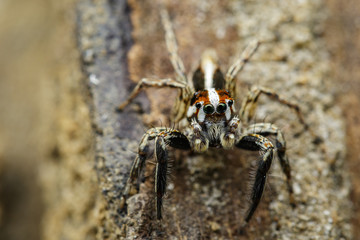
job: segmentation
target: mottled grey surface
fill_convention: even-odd
[[[96,139],[96,165],[100,187],[106,202],[106,216],[100,227],[100,238],[115,237],[117,233],[116,229],[121,227],[124,214],[120,212],[119,200],[126,181],[131,163],[134,157],[133,149],[135,149],[139,138],[142,134],[144,129],[140,119],[134,112],[125,114],[116,112],[115,109],[128,93],[128,90],[131,86],[128,76],[126,56],[131,44],[131,26],[129,18],[129,12],[126,1],[81,1],[78,7],[79,33],[79,46],[82,54],[83,66],[86,78],[84,84],[88,85],[91,97],[89,103],[92,108],[93,125]]]

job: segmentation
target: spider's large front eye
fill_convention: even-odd
[[[224,103],[220,103],[217,107],[216,109],[217,113],[224,113],[226,111],[227,107],[228,106]]]
[[[215,110],[213,105],[211,104],[207,104],[209,105],[205,105],[203,108],[203,110],[206,114],[210,114],[214,113]]]

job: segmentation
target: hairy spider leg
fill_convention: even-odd
[[[225,89],[231,92],[233,97],[236,99],[236,80],[235,78],[238,73],[243,70],[244,67],[249,60],[256,51],[260,44],[258,40],[253,40],[253,41],[248,44],[248,45],[242,53],[239,59],[234,62],[230,67],[227,72],[225,78]]]
[[[178,47],[175,35],[173,31],[172,26],[168,13],[163,6],[160,11],[161,18],[162,22],[165,32],[165,40],[168,52],[169,52],[171,62],[176,74],[176,79],[157,79],[145,78],[141,79],[134,89],[130,95],[117,109],[121,111],[137,96],[144,87],[157,87],[159,88],[168,87],[180,89],[179,95],[176,101],[175,107],[173,109],[173,119],[175,123],[179,122],[185,115],[189,102],[187,99],[191,99],[191,97],[193,90],[189,84],[186,77],[184,65],[181,59],[178,54]]]
[[[143,78],[142,78],[133,90],[129,96],[118,108],[118,110],[122,111],[140,92],[144,87],[155,87],[159,88],[168,87],[180,89],[182,90],[182,89],[186,88],[186,84],[184,84],[178,81],[169,78],[165,79],[164,79]]]
[[[299,106],[298,105],[291,102],[282,96],[276,93],[274,90],[263,87],[257,86],[255,86],[251,88],[251,89],[248,93],[244,100],[243,100],[241,108],[239,112],[240,119],[245,122],[248,123],[251,121],[254,115],[256,107],[257,107],[257,102],[261,94],[265,94],[266,95],[272,99],[278,101],[278,102],[287,106],[290,108],[294,109],[300,122],[300,123],[304,125],[305,129],[308,129],[308,126],[305,121]]]
[[[288,158],[286,152],[286,142],[284,137],[281,131],[275,125],[268,123],[257,123],[247,127],[246,132],[247,133],[258,134],[263,136],[266,137],[270,135],[274,135],[275,136],[275,140],[276,150],[280,163],[282,170],[286,177],[287,183],[287,189],[289,193],[290,204],[294,207],[295,207],[295,200],[293,195],[293,191],[291,175],[291,170]]]
[[[256,171],[255,180],[252,186],[250,198],[251,204],[247,212],[245,219],[245,225],[249,222],[254,213],[257,208],[262,196],[264,189],[266,181],[267,174],[270,168],[272,161],[274,153],[274,147],[272,143],[266,138],[258,134],[249,134],[242,137],[235,145],[237,147],[243,149],[254,151],[260,151],[261,159],[258,163],[257,169]]]
[[[168,146],[179,149],[186,150],[190,150],[191,148],[190,143],[186,136],[180,132],[176,130],[168,130],[162,132],[158,134],[155,140],[156,144],[155,149],[156,167],[155,174],[155,183],[156,205],[157,219],[162,219],[162,207],[163,197],[166,192],[167,177],[168,171],[168,162],[169,158],[168,153]]]
[[[160,14],[165,33],[165,40],[168,52],[169,52],[172,65],[177,75],[178,80],[184,83],[188,82],[185,72],[185,68],[183,62],[179,56],[178,51],[178,47],[176,39],[169,16],[169,15],[166,9],[162,6],[160,10]]]
[[[145,163],[147,157],[149,153],[149,147],[150,141],[155,139],[155,158],[156,162],[155,179],[156,207],[157,215],[157,220],[162,218],[161,210],[162,204],[162,199],[166,191],[166,187],[168,168],[168,146],[171,147],[184,150],[190,150],[191,148],[190,143],[186,136],[179,131],[174,129],[160,128],[152,128],[147,131],[144,135],[139,145],[138,153],[134,162],[131,168],[130,175],[127,181],[123,196],[122,202],[125,202],[130,192],[131,187],[138,178],[143,170]],[[137,180],[136,186],[138,191],[139,186],[139,182]]]
[[[149,141],[155,139],[158,134],[163,131],[166,131],[166,128],[156,127],[158,128],[152,128],[147,131],[143,136],[139,144],[138,152],[131,168],[129,177],[127,181],[123,195],[126,198],[130,193],[131,188],[136,180],[138,179],[143,169],[145,162],[146,159],[149,153]],[[138,192],[139,188],[139,182],[137,181],[136,184],[136,189]]]
[[[178,53],[178,47],[175,34],[174,33],[168,12],[162,4],[160,8],[160,13],[161,19],[165,33],[165,38],[166,46],[170,56],[170,60],[173,67],[175,71],[177,80],[186,86],[181,90],[175,103],[175,107],[173,109],[172,116],[172,120],[176,123],[185,117],[187,109],[189,105],[191,97],[194,91],[191,85],[190,85],[186,76],[185,69],[183,62]]]

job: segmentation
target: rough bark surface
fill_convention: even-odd
[[[50,52],[56,50],[54,55],[50,54],[51,58],[50,67],[51,77],[46,78],[45,85],[46,94],[48,99],[42,99],[43,113],[47,120],[48,130],[43,148],[47,151],[38,168],[39,176],[44,203],[44,212],[41,223],[41,235],[43,239],[95,239],[97,231],[97,225],[100,220],[98,213],[101,208],[101,198],[94,168],[93,136],[92,132],[89,108],[85,100],[87,95],[86,86],[83,82],[83,76],[81,70],[79,51],[77,49],[75,35],[70,33],[74,31],[76,24],[75,12],[70,13],[67,9],[76,7],[76,2],[63,2],[57,6],[55,17],[58,26],[54,30],[52,37]]]
[[[172,104],[170,100],[176,96],[171,90],[152,90],[136,99],[135,103],[120,114],[113,110],[127,96],[134,85],[130,80],[137,81],[142,77],[155,75],[161,77],[173,76],[163,39],[163,31],[159,22],[157,1],[131,1],[130,7],[123,1],[83,1],[79,4],[79,43],[82,53],[83,64],[92,98],[94,128],[96,133],[96,169],[100,186],[105,200],[105,209],[98,238],[219,239],[351,239],[351,204],[349,200],[350,182],[344,170],[345,148],[344,126],[339,108],[335,104],[333,96],[336,92],[329,74],[329,57],[322,38],[325,15],[322,1],[270,1],[215,1],[211,3],[184,1],[178,4],[167,2],[180,48],[179,52],[189,70],[194,69],[203,50],[210,47],[217,50],[224,71],[251,39],[257,38],[263,43],[247,67],[239,76],[239,96],[243,97],[248,87],[255,84],[272,88],[294,102],[299,103],[311,130],[298,134],[302,129],[293,111],[263,97],[256,115],[257,122],[264,120],[277,124],[285,133],[292,170],[297,207],[293,210],[289,204],[285,181],[277,162],[274,163],[262,203],[245,234],[241,235],[236,231],[244,218],[241,209],[246,207],[247,187],[257,156],[240,151],[211,151],[203,156],[189,153],[176,153],[164,208],[164,221],[155,221],[153,203],[152,164],[148,164],[145,181],[140,188],[140,192],[127,200],[127,212],[120,210],[120,197],[141,136],[149,124],[171,126],[168,117]],[[130,30],[135,44],[126,58],[131,45]],[[132,30],[129,18],[131,9]]]
[[[177,5],[167,4],[180,46],[180,54],[190,72],[197,66],[201,52],[208,47],[214,47],[220,56],[223,72],[250,40],[255,37],[264,41],[259,50],[239,78],[240,100],[250,85],[256,84],[271,87],[294,101],[299,102],[315,134],[323,140],[314,145],[310,133],[294,136],[302,129],[292,111],[262,97],[262,104],[257,113],[257,121],[275,122],[285,132],[293,173],[298,207],[293,210],[289,205],[283,176],[275,160],[263,200],[245,235],[239,236],[236,230],[242,220],[248,183],[257,156],[243,151],[214,151],[204,156],[175,152],[171,180],[164,208],[165,218],[161,223],[154,220],[152,163],[148,165],[145,182],[141,186],[140,193],[129,199],[127,212],[120,211],[118,202],[141,136],[150,125],[171,125],[168,118],[176,93],[171,90],[152,90],[138,97],[122,115],[112,110],[122,101],[140,78],[145,76],[174,77],[164,43],[163,31],[158,16],[157,2],[143,1],[131,1],[128,6],[124,1],[82,0],[19,0],[14,1],[1,1],[0,10],[0,239],[133,239],[156,238],[163,239],[351,239],[350,219],[354,230],[353,239],[360,239],[360,179],[359,175],[360,113],[360,73],[359,69],[360,29],[358,0],[340,1],[214,1],[210,3],[183,1]],[[351,205],[349,201],[349,175],[352,179]],[[343,117],[339,112],[338,107],[343,109]],[[94,152],[96,146],[96,170]],[[82,66],[79,58],[80,49]]]

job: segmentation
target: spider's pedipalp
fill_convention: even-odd
[[[191,123],[191,128],[192,132],[189,137],[191,141],[193,150],[196,152],[200,152],[198,153],[205,152],[209,147],[209,140],[204,136],[201,125],[194,119],[193,119]]]
[[[241,123],[238,117],[234,116],[229,123],[229,128],[228,132],[224,132],[220,137],[221,145],[222,145],[224,149],[229,149],[233,147],[235,143],[238,138],[241,125],[240,125]]]

